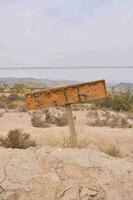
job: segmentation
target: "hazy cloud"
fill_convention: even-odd
[[[27,0],[0,0],[0,66],[13,66],[15,65],[20,66],[24,65],[25,66],[47,65],[51,66],[56,65],[133,65],[133,60],[132,56],[133,50],[133,41],[132,37],[133,33],[133,1],[131,0],[87,0]],[[128,79],[131,79],[131,73],[128,74]],[[113,79],[112,74],[109,78]],[[92,74],[97,72],[91,72]],[[78,76],[80,76],[80,71]],[[123,76],[125,76],[124,72]]]

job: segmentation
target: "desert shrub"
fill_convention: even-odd
[[[0,93],[4,93],[5,92],[4,88],[0,88]]]
[[[50,124],[47,123],[41,119],[42,118],[35,115],[33,117],[32,115],[31,121],[33,126],[39,128],[46,128],[50,127]]]
[[[6,106],[5,108],[10,109],[16,109],[17,105],[16,102],[9,102]]]
[[[58,113],[56,109],[54,110],[46,109],[45,112],[45,117],[46,115],[45,119],[47,123],[54,124],[58,126],[66,126],[68,123],[67,117],[66,113],[62,111],[58,111]]]
[[[20,96],[17,94],[13,93],[11,94],[6,98],[11,102],[20,100]]]
[[[10,102],[7,98],[7,97],[3,95],[1,96],[0,97],[0,108],[6,108],[9,102],[10,104]]]
[[[46,128],[51,126],[49,125],[55,124],[57,126],[64,126],[68,124],[67,116],[66,115],[63,111],[58,109],[53,109],[54,108],[50,109],[46,109],[41,111],[33,112],[31,116],[31,121],[33,126],[35,127]]]
[[[0,137],[0,146],[7,148],[11,148],[16,149],[14,148],[21,149],[27,149],[27,148],[36,146],[36,145],[35,141],[30,140],[30,135],[26,133],[24,133],[19,129],[15,129],[17,130],[13,130],[9,131],[8,135],[6,136],[8,137],[3,138],[5,137]]]
[[[23,84],[14,84],[13,88],[11,89],[13,93],[18,93],[16,94],[23,93],[24,93],[26,88],[27,87]]]
[[[89,125],[95,127],[103,127],[120,128],[132,128],[132,125],[129,123],[128,118],[127,118],[121,114],[119,113],[113,113],[106,111],[89,111],[87,114],[88,119],[89,119],[87,123],[87,125]]]
[[[25,103],[20,103],[22,104],[18,104],[16,109],[18,113],[19,112],[27,112],[27,107]]]
[[[132,128],[131,124],[128,123],[128,120],[123,118],[124,119],[120,119],[114,116],[115,117],[111,117],[113,118],[108,120],[104,119],[100,119],[98,116],[95,121],[91,123],[91,126],[98,127],[104,127],[119,128]]]
[[[23,112],[26,111],[26,107],[25,102],[23,97],[21,97],[17,94],[11,94],[7,97],[3,95],[1,96],[0,97],[0,108],[9,109],[16,109],[16,111],[20,109],[20,113],[22,109]]]
[[[32,113],[31,117],[31,121],[33,126],[39,128],[46,128],[51,126],[45,121],[45,114],[43,110],[41,111],[36,111]]]
[[[120,149],[117,147],[115,146],[117,145],[109,144],[104,144],[98,148],[100,149],[100,150],[105,153],[113,157],[121,157]]]
[[[10,101],[7,97],[3,95],[3,96],[0,97],[0,108],[5,108],[3,109],[10,108],[14,108],[14,104],[15,103],[11,102]]]
[[[109,109],[115,111],[128,111],[132,110],[133,102],[133,96],[131,92],[131,94],[129,93],[124,93],[120,92],[118,93],[110,93],[106,98],[96,101],[94,101],[94,105],[98,107],[99,108],[104,108]]]

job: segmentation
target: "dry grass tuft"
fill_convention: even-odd
[[[108,154],[110,156],[115,157],[119,157],[117,158],[121,157],[120,150],[117,146],[116,148],[116,145],[112,144],[106,144],[108,143],[100,145],[99,144],[99,149],[106,154]]]

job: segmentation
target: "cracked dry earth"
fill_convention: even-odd
[[[0,200],[113,200],[133,200],[133,162],[132,158],[113,158],[97,150],[91,149],[82,149],[84,150],[72,149],[74,150],[66,149],[62,150],[57,148],[41,147],[34,148],[30,148],[26,150],[17,150],[0,148]]]

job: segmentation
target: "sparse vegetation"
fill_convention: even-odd
[[[50,126],[51,124],[55,124],[57,126],[64,126],[68,124],[67,116],[66,116],[65,112],[61,111],[62,110],[52,109],[46,109],[41,111],[35,112],[33,113],[31,118],[32,124],[35,127],[45,128]]]
[[[42,111],[38,112],[40,111],[36,112],[33,112],[31,116],[31,121],[33,126],[39,128],[45,128],[50,127],[50,123],[49,125],[45,120],[45,116],[43,119],[44,113],[43,109]]]
[[[30,140],[30,135],[26,133],[24,133],[19,129],[15,129],[17,130],[12,130],[8,133],[7,137],[0,137],[0,146],[7,148],[20,149],[26,149],[30,147],[35,147],[36,145],[35,141]]]
[[[25,84],[19,84],[18,83],[14,84],[14,85],[11,89],[12,93],[17,93],[18,94],[25,93],[25,89],[27,88]]]
[[[17,103],[16,111],[19,112],[27,112],[27,107],[25,102],[19,102],[21,103]]]
[[[26,104],[23,97],[22,97],[17,94],[13,93],[7,96],[3,96],[5,95],[0,96],[0,108],[2,108],[6,110],[7,112],[9,108],[11,110],[16,110],[16,112],[25,112],[27,111]]]
[[[110,92],[108,96],[104,99],[98,101],[94,101],[94,105],[98,108],[107,109],[115,111],[131,111],[133,108],[133,95],[132,91],[127,91],[123,92]]]
[[[66,126],[68,123],[67,117],[65,112],[61,111],[58,111],[58,112],[54,110],[46,109],[45,112],[46,118],[45,119],[47,123],[56,124],[54,125],[61,126]]]
[[[103,145],[99,145],[99,149],[103,152],[113,157],[121,157],[120,150],[117,146],[116,148],[116,145],[110,144],[101,144]]]
[[[12,93],[6,98],[11,102],[17,101],[21,99],[19,95],[15,93]]]
[[[132,128],[132,125],[125,116],[119,113],[110,112],[104,111],[89,111],[87,115],[88,119],[87,125],[88,124],[90,126],[99,127],[103,127],[120,128]]]

